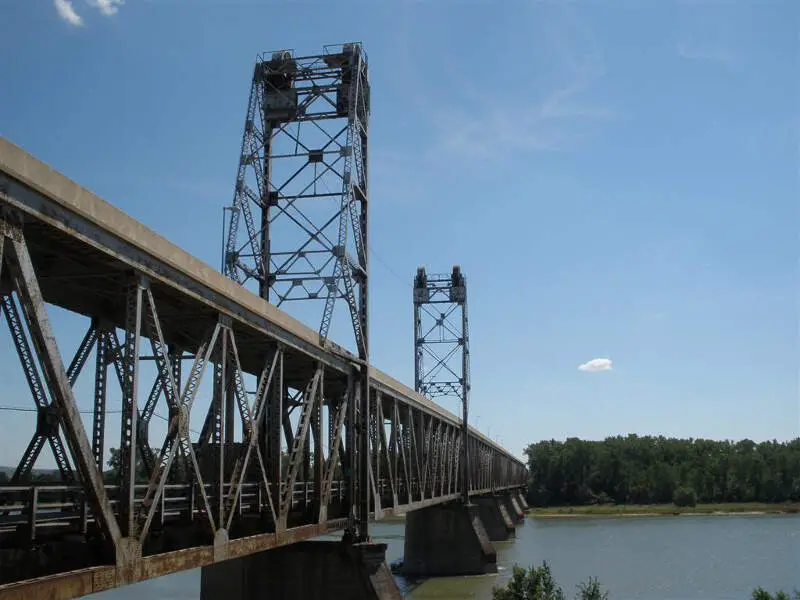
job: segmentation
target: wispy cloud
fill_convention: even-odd
[[[120,6],[124,5],[124,0],[90,0],[90,4],[99,10],[104,16],[110,16],[118,12]]]
[[[81,16],[77,14],[70,0],[54,0],[54,5],[59,16],[68,23],[73,26],[83,26],[83,20]]]
[[[587,57],[587,61],[580,72],[574,74],[570,81],[548,93],[542,100],[531,104],[519,100],[498,109],[496,102],[493,107],[445,113],[439,121],[441,136],[439,141],[442,149],[485,158],[497,153],[518,151],[531,152],[563,151],[570,148],[586,134],[581,125],[592,121],[609,119],[613,114],[608,109],[580,102],[580,96],[603,72],[602,62],[596,57]]]
[[[84,20],[77,12],[73,4],[72,0],[54,0],[54,5],[59,16],[69,24],[76,27],[84,25]],[[124,0],[86,0],[87,4],[96,9],[103,15],[109,17],[115,14],[119,11],[119,7],[124,4]]]
[[[595,358],[578,366],[578,370],[586,372],[598,372],[612,370],[612,363],[611,359],[605,358]]]
[[[603,54],[588,26],[567,6],[560,18],[549,21],[543,34],[535,38],[531,52],[550,57],[550,63],[554,68],[554,85],[548,89],[535,89],[538,86],[500,85],[498,93],[486,93],[485,89],[472,93],[462,85],[460,107],[450,106],[447,111],[435,111],[435,126],[438,131],[437,149],[476,158],[487,158],[517,152],[557,152],[573,149],[593,131],[592,127],[615,116],[612,111],[590,96],[597,83],[604,77],[606,70]],[[523,73],[514,72],[511,78],[534,81]]]
[[[676,51],[679,57],[688,60],[705,62],[714,64],[732,70],[739,66],[739,61],[730,50],[721,44],[707,43],[698,43],[686,41],[677,42]]]

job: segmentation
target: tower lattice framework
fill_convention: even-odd
[[[366,359],[368,194],[367,183],[367,139],[370,91],[366,55],[358,42],[325,47],[320,55],[297,57],[287,49],[258,57],[254,70],[233,201],[227,210],[223,264],[224,273],[277,306],[299,301],[325,301],[318,327],[322,340],[328,337],[337,298],[346,300],[358,355]]]
[[[428,274],[423,266],[418,268],[413,287],[414,318],[415,378],[415,390],[430,398],[453,398],[460,401],[462,409],[462,439],[467,440],[470,381],[469,368],[469,338],[466,279],[457,264],[450,274]],[[469,455],[469,449],[463,444],[461,450],[462,494],[465,501],[469,501],[469,484],[467,480]]]

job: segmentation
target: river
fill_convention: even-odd
[[[406,592],[406,598],[415,600],[490,599],[492,586],[503,583],[510,575],[511,567],[516,563],[527,566],[547,560],[568,598],[572,598],[577,584],[592,575],[597,576],[613,600],[747,600],[752,589],[760,585],[771,591],[800,588],[800,515],[788,516],[696,516],[537,520],[529,518],[517,530],[517,539],[497,544],[499,575],[475,577],[431,579],[411,586],[400,579],[399,583]],[[199,599],[199,570],[194,570],[87,597],[93,600],[178,600]],[[371,533],[374,539],[388,544],[387,558],[390,562],[402,556],[404,525],[400,523],[380,523],[373,526]]]

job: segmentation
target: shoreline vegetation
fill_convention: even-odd
[[[540,519],[619,517],[689,516],[752,516],[790,514],[800,514],[800,503],[715,503],[711,504],[699,504],[692,506],[679,507],[672,504],[632,505],[598,505],[531,507],[526,512],[527,516]]]
[[[682,439],[630,434],[593,441],[569,438],[564,441],[542,441],[529,445],[525,450],[530,475],[527,500],[532,507],[542,507],[545,513],[570,514],[623,514],[644,512],[640,507],[654,507],[646,512],[657,514],[784,512],[781,506],[796,507],[800,504],[800,438],[782,442],[774,441],[757,442],[747,439],[734,442],[702,439]],[[571,511],[556,507],[574,507]]]
[[[561,586],[554,579],[549,565],[546,560],[540,567],[523,568],[518,565],[514,565],[511,579],[502,587],[493,586],[492,595],[493,600],[567,600],[568,598]],[[591,577],[578,585],[575,600],[610,600],[610,591],[604,590],[597,577]],[[792,594],[781,591],[772,594],[760,586],[752,591],[750,598],[754,600],[800,600],[800,590],[795,589]]]

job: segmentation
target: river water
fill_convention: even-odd
[[[517,530],[517,539],[497,544],[499,574],[478,577],[430,579],[417,584],[398,581],[407,598],[415,600],[491,599],[491,589],[508,579],[512,565],[531,566],[547,560],[568,598],[572,598],[577,584],[591,576],[597,576],[613,600],[748,600],[752,589],[760,585],[771,590],[800,588],[800,515],[788,516],[714,516],[640,517],[542,520],[529,518]],[[91,600],[182,600],[199,598],[199,570],[193,570],[90,596]],[[372,538],[388,544],[387,562],[403,556],[403,523],[378,523],[371,530]]]

